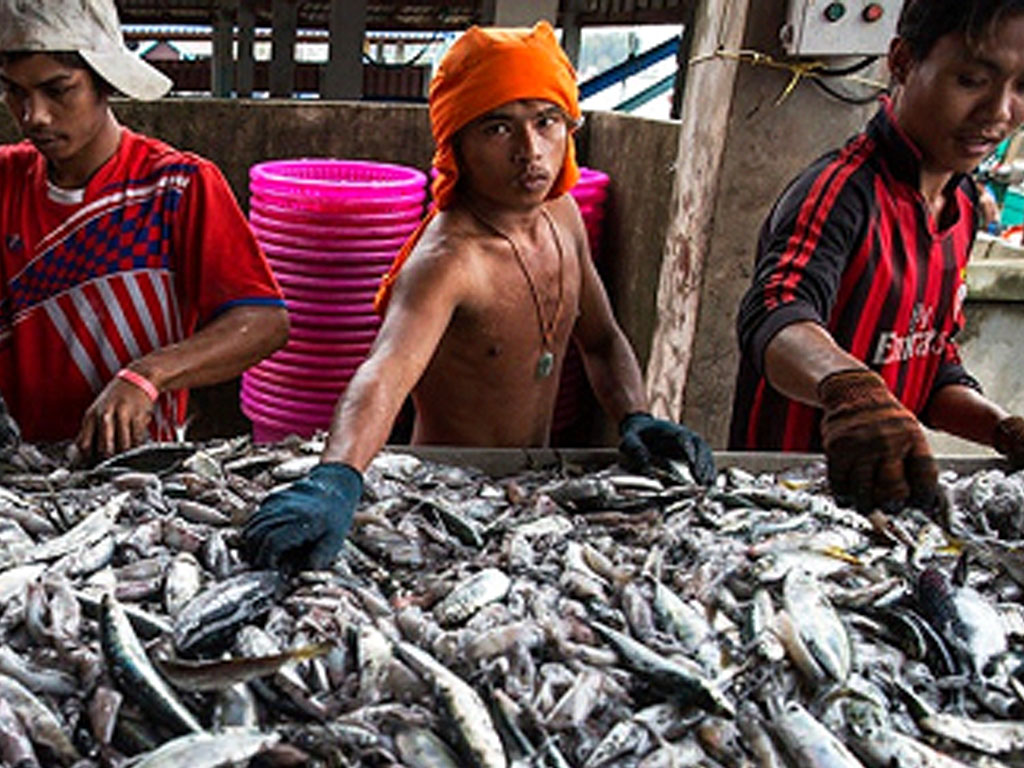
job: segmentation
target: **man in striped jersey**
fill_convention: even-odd
[[[55,441],[74,438],[82,452],[107,455],[150,438],[171,439],[184,420],[187,389],[229,379],[285,343],[288,319],[279,288],[222,175],[209,161],[120,127],[107,102],[114,91],[139,99],[158,99],[171,82],[124,48],[113,0],[0,0],[0,84],[5,102],[27,140],[0,148],[0,391],[28,441]]]
[[[1024,422],[985,398],[977,381],[963,368],[953,338],[963,324],[964,272],[978,222],[977,192],[968,173],[1024,120],[1024,0],[907,0],[888,57],[894,88],[866,129],[843,147],[817,161],[792,183],[777,202],[761,232],[753,284],[743,300],[737,324],[742,354],[729,441],[734,449],[825,450],[833,492],[854,502],[861,511],[911,502],[925,507],[937,500],[937,472],[921,423],[996,448],[1017,467],[1024,465]]]

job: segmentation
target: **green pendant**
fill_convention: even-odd
[[[536,373],[537,378],[547,378],[552,373],[554,366],[554,357],[553,353],[545,349],[537,362]]]

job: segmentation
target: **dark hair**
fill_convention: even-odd
[[[1024,0],[906,0],[898,22],[897,35],[907,40],[915,59],[920,60],[926,58],[938,40],[950,33],[963,33],[969,45],[973,46],[1005,17],[1024,13]]]
[[[0,68],[17,61],[39,54],[49,56],[67,68],[85,70],[89,75],[97,94],[102,97],[110,96],[116,93],[116,89],[95,71],[79,53],[74,51],[60,52],[38,51],[8,51],[0,53]]]

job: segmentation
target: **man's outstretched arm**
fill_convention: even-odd
[[[321,462],[305,477],[283,490],[268,496],[247,523],[243,535],[248,560],[261,568],[327,568],[339,551],[350,528],[362,491],[362,473],[385,443],[400,408],[429,363],[454,311],[459,295],[457,272],[449,269],[437,255],[425,253],[409,261],[396,281],[385,319],[367,360],[360,366],[337,405]]]

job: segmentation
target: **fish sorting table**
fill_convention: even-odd
[[[1010,474],[998,458],[940,457],[945,508],[930,515],[915,509],[866,517],[836,504],[826,490],[821,456],[719,453],[716,485],[697,487],[678,471],[638,477],[616,467],[614,450],[394,448],[372,462],[350,539],[330,571],[283,573],[251,570],[239,554],[239,526],[271,490],[303,475],[319,458],[316,440],[255,446],[243,439],[143,447],[89,469],[72,469],[28,446],[0,471],[0,766],[42,766],[463,766],[977,766],[1024,765],[1024,688],[1022,684],[1024,473]]]

